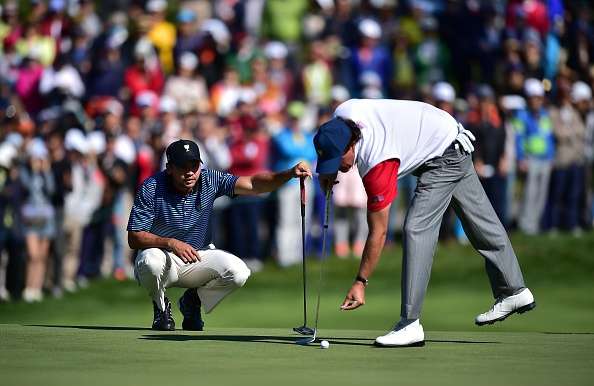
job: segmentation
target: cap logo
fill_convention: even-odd
[[[189,148],[190,148],[189,144],[185,144],[184,147],[187,153],[188,152],[190,151]]]

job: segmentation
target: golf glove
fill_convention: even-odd
[[[467,130],[460,124],[458,124],[458,134],[456,140],[460,145],[462,147],[463,151],[469,154],[473,152],[475,148],[472,143],[472,142],[476,140],[475,136],[473,135],[471,131]]]

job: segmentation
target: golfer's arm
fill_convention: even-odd
[[[379,211],[375,212],[368,211],[367,218],[369,231],[362,257],[358,274],[362,277],[368,279],[374,271],[376,266],[380,259],[382,251],[386,238],[391,204]]]
[[[284,171],[275,173],[271,172],[264,172],[251,176],[240,177],[236,182],[234,193],[240,195],[252,195],[270,192],[277,189],[292,178],[293,178],[294,174],[292,169],[288,169]]]
[[[152,248],[171,249],[171,244],[172,239],[158,236],[149,232],[143,231],[128,231],[128,244],[131,249],[143,249]]]

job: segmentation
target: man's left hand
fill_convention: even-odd
[[[468,130],[464,129],[464,127],[460,124],[458,124],[458,134],[456,140],[461,146],[466,153],[470,154],[475,150],[474,145],[471,143],[476,140],[476,139],[472,132]]]
[[[309,165],[305,162],[302,161],[297,164],[291,169],[293,179],[294,178],[308,177],[312,178],[312,173]]]
[[[343,310],[353,310],[365,304],[365,288],[363,283],[356,281],[352,286],[346,296],[340,308]]]

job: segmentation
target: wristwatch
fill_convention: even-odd
[[[358,275],[355,280],[357,283],[357,281],[362,283],[365,286],[363,287],[367,287],[369,283],[369,280],[359,275]]]

